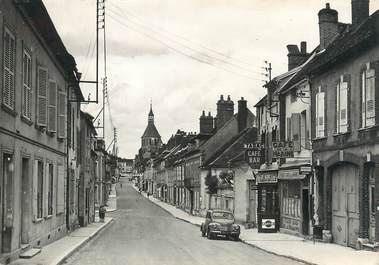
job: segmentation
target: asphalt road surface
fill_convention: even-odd
[[[186,265],[198,264],[214,265],[242,265],[246,264],[253,265],[292,265],[300,263],[270,254],[243,243],[221,239],[211,240],[202,237],[198,227],[177,219],[136,192],[126,178],[122,178],[123,188],[117,187],[118,196],[117,205],[118,210],[109,215],[114,217],[115,221],[84,247],[67,260],[65,264],[96,265]]]

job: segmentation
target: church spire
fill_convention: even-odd
[[[148,122],[150,123],[154,123],[154,116],[152,108],[152,99],[150,102],[150,110],[148,116]]]

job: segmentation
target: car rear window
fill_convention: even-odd
[[[214,219],[227,219],[232,220],[234,218],[232,214],[231,213],[223,212],[213,212],[213,214],[212,215]]]

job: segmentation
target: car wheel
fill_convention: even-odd
[[[213,237],[208,229],[207,234],[207,238],[209,239],[213,239]]]

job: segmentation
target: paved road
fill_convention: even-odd
[[[118,190],[117,211],[110,215],[116,219],[112,225],[105,230],[97,237],[68,260],[66,264],[95,265],[121,265],[125,264],[136,265],[190,265],[194,264],[219,265],[242,265],[246,264],[253,265],[297,265],[301,264],[288,259],[269,254],[240,242],[229,241],[221,239],[217,240],[209,240],[202,237],[198,227],[176,219],[168,213],[137,193],[126,179],[122,179],[124,188]]]

